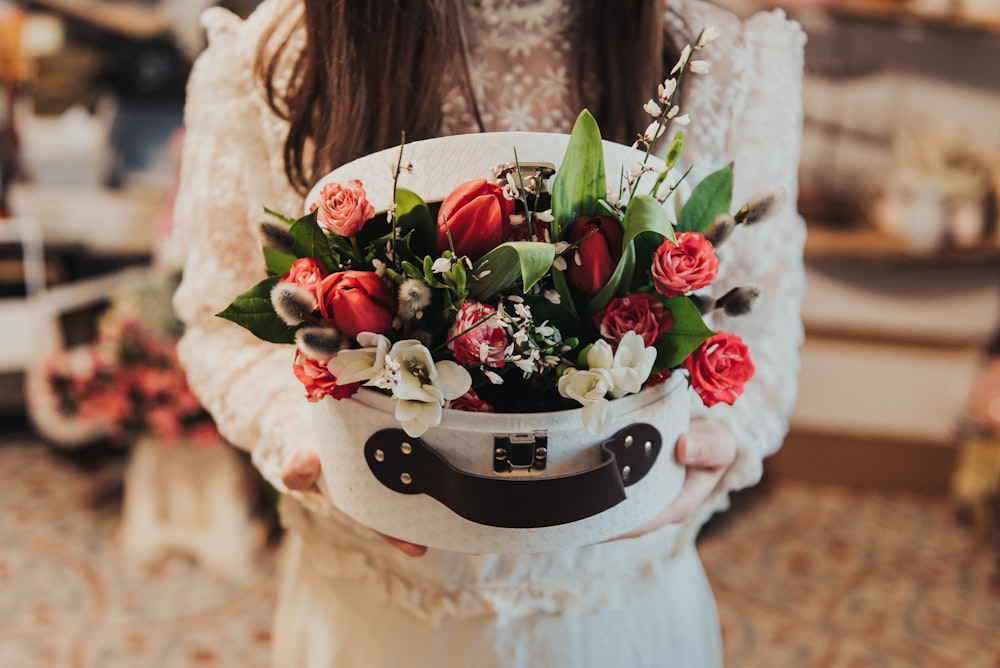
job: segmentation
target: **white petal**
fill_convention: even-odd
[[[590,433],[597,435],[603,434],[607,430],[607,426],[610,420],[610,403],[607,399],[583,407],[581,414],[582,420],[584,425]]]
[[[472,381],[469,371],[457,363],[445,360],[437,363],[437,372],[438,376],[435,386],[441,393],[445,400],[457,399],[467,393],[471,387]]]
[[[601,339],[595,342],[587,354],[587,362],[590,369],[611,369],[614,365],[614,352],[607,341]]]

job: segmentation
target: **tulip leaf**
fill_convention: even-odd
[[[645,241],[647,236],[651,237],[648,244],[643,244],[644,249],[659,244],[664,238],[675,240],[674,233],[668,213],[661,203],[647,195],[637,195],[631,199],[625,213],[624,223],[623,252],[615,271],[609,281],[587,306],[587,311],[591,316],[604,308],[612,298],[626,293],[630,288],[637,263],[637,241],[642,237]],[[650,255],[647,249],[642,255]],[[647,262],[637,266],[648,266]]]
[[[420,196],[409,190],[398,187],[395,191],[395,211],[398,233],[412,232],[414,236],[411,240],[411,245],[415,243],[420,245],[412,249],[416,255],[426,255],[435,251],[435,221],[430,209]]]
[[[602,141],[598,124],[589,111],[583,110],[575,122],[565,154],[553,180],[552,191],[553,238],[560,239],[560,231],[582,216],[593,216],[601,213],[598,202],[607,196],[607,188]]]
[[[289,229],[289,233],[293,236],[292,250],[296,257],[300,258],[313,257],[330,269],[337,268],[339,261],[330,240],[317,222],[316,214],[313,212],[296,220]]]
[[[665,306],[670,312],[674,320],[673,326],[661,335],[655,344],[658,351],[655,367],[658,370],[669,369],[680,365],[699,345],[714,333],[707,327],[699,310],[693,300],[687,296],[677,296],[665,300]]]
[[[280,281],[280,276],[272,276],[260,282],[239,296],[225,309],[216,315],[231,321],[245,328],[262,340],[273,343],[290,344],[295,342],[295,331],[280,319],[273,308],[270,296],[272,289]]]
[[[489,300],[519,282],[525,292],[546,275],[550,269],[555,256],[553,244],[539,242],[507,242],[493,249],[475,263],[468,283],[469,295],[479,301]]]
[[[579,315],[571,293],[569,285],[564,272],[554,269],[552,272],[553,286],[560,297],[562,305],[574,319],[579,319]]]
[[[718,215],[730,212],[732,202],[733,186],[734,180],[732,163],[706,177],[694,188],[688,200],[684,205],[678,218],[677,231],[686,232],[691,231],[704,232]]]
[[[267,272],[271,275],[281,276],[287,272],[296,258],[294,255],[286,254],[267,246],[263,246],[263,253]]]

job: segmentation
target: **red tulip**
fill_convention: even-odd
[[[613,218],[604,216],[578,218],[571,227],[569,238],[570,243],[579,243],[577,249],[570,257],[566,271],[567,279],[572,285],[588,294],[596,294],[605,286],[612,276],[621,256],[624,231],[620,223]]]
[[[394,292],[384,280],[372,272],[348,270],[329,275],[320,282],[316,290],[320,311],[323,319],[330,323],[345,336],[352,339],[362,332],[372,332],[378,334],[384,334],[390,330],[396,311],[396,302]]]
[[[483,179],[460,184],[442,203],[438,213],[437,230],[437,245],[440,252],[449,249],[453,246],[456,253],[477,260],[509,238],[509,218],[515,207],[515,202],[504,197],[502,187]]]

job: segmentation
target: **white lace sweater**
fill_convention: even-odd
[[[525,614],[536,609],[613,605],[655,574],[680,544],[689,542],[708,515],[727,506],[727,493],[759,481],[763,458],[780,447],[796,392],[801,325],[803,223],[795,210],[801,130],[802,31],[779,11],[758,14],[745,21],[702,1],[677,0],[668,14],[669,29],[689,42],[701,27],[715,26],[723,35],[704,52],[714,71],[690,80],[684,110],[691,115],[686,158],[696,179],[732,161],[735,165],[735,204],[762,190],[785,186],[789,202],[777,218],[753,228],[741,228],[723,248],[722,273],[714,285],[721,293],[736,285],[760,285],[764,298],[752,314],[734,319],[716,317],[715,328],[740,334],[749,346],[758,371],[735,406],[694,407],[694,411],[726,424],[738,440],[739,456],[713,495],[681,532],[659,532],[637,539],[528,559],[431,553],[421,560],[408,560],[339,513],[319,493],[289,493],[301,502],[286,520],[308,536],[306,547],[321,555],[326,573],[380,582],[389,596],[421,615]],[[261,33],[273,21],[298,15],[301,0],[266,0],[246,22],[219,8],[203,15],[211,46],[197,61],[189,83],[181,185],[176,212],[176,233],[187,254],[183,281],[174,303],[187,328],[179,349],[192,386],[215,417],[225,438],[250,452],[264,477],[281,490],[279,471],[283,458],[312,440],[303,391],[291,370],[293,348],[261,342],[241,328],[213,315],[264,275],[257,227],[264,206],[291,213],[302,210],[303,200],[286,182],[281,158],[286,124],[271,114],[253,77],[253,62]],[[552,36],[566,19],[565,0],[479,0],[470,27],[472,72],[486,129],[568,132],[578,111],[569,106],[568,46]],[[468,103],[456,89],[444,98],[447,133],[475,131]]]

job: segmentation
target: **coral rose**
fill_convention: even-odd
[[[753,376],[755,369],[746,345],[738,336],[720,331],[705,341],[684,361],[684,367],[689,371],[692,386],[705,405],[709,407],[721,402],[732,405],[743,392],[745,383]]]
[[[668,240],[664,240],[655,253],[652,260],[651,273],[655,289],[664,296],[671,297],[686,294],[707,286],[714,280],[718,273],[719,263],[712,244],[704,235],[698,232],[684,232],[677,234],[677,245]]]
[[[316,294],[322,318],[348,338],[354,339],[362,332],[371,332],[377,334],[385,334],[390,330],[396,311],[396,303],[394,291],[385,281],[373,272],[348,270],[331,274],[322,280],[316,288]]]
[[[329,273],[326,269],[316,258],[307,257],[305,258],[298,258],[292,262],[291,266],[287,272],[281,277],[281,281],[295,284],[307,290],[315,290],[322,279],[326,277]]]
[[[504,197],[502,187],[483,179],[463,183],[451,192],[441,204],[438,215],[436,237],[438,250],[442,251],[450,249],[449,236],[457,254],[476,260],[507,240],[509,236],[509,219],[515,208],[515,202]]]
[[[345,385],[339,385],[336,378],[329,370],[326,363],[311,358],[297,350],[293,366],[293,370],[296,377],[303,385],[306,391],[306,398],[311,402],[317,402],[327,396],[331,396],[337,399],[347,398],[355,393],[360,387],[360,383],[353,383]]]
[[[454,323],[448,333],[448,348],[452,350],[456,361],[464,365],[485,365],[498,368],[504,365],[510,340],[509,327],[493,316],[497,310],[489,305],[470,300],[466,300],[461,307]]]
[[[355,235],[374,214],[374,207],[369,203],[361,181],[356,179],[349,181],[346,185],[334,182],[326,184],[321,190],[319,200],[312,206],[317,212],[317,221],[328,232],[337,236],[348,237]]]
[[[646,346],[653,346],[661,334],[673,326],[674,320],[659,298],[649,293],[635,293],[612,299],[606,308],[596,314],[594,321],[602,337],[613,345],[617,345],[628,331],[634,332],[641,336]]]

